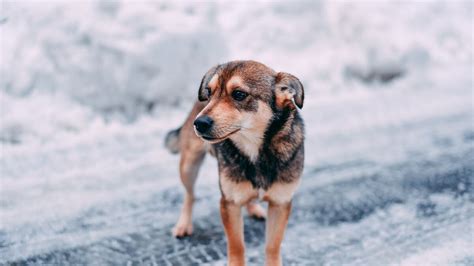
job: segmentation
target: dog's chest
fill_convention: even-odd
[[[234,144],[239,150],[242,154],[247,156],[249,160],[253,163],[255,163],[258,158],[260,148],[262,143],[262,139],[260,135],[256,133],[252,132],[247,132],[240,134],[236,134],[232,136],[231,135],[231,139]]]
[[[249,181],[255,189],[261,188],[266,189],[277,179],[278,171],[280,167],[276,158],[263,149],[257,151],[257,157],[253,160],[238,148],[230,141],[225,141],[217,147],[219,164],[220,170],[225,171],[228,176],[235,182]]]
[[[238,204],[243,204],[251,200],[258,199],[258,200],[269,201],[280,203],[284,203],[290,201],[295,191],[299,184],[299,179],[289,183],[273,183],[267,189],[261,188],[255,188],[249,181],[235,182],[225,175],[220,178],[220,187],[222,192],[226,199],[234,202]]]

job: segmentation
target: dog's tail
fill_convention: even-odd
[[[179,150],[180,144],[180,136],[181,126],[180,128],[173,130],[169,131],[166,136],[165,139],[165,146],[172,154],[176,154],[179,153],[180,149]]]

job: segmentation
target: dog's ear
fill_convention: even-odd
[[[293,109],[297,106],[300,110],[303,106],[304,98],[304,89],[302,84],[298,78],[290,74],[283,72],[279,72],[276,77],[275,92],[276,99],[276,103],[279,108],[284,109],[285,107],[289,107]]]
[[[216,67],[211,68],[203,77],[200,84],[198,93],[198,97],[199,101],[205,101],[209,100],[209,91],[208,84],[211,78],[213,77],[217,70],[218,66],[214,66]]]

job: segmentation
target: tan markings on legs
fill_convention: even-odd
[[[192,221],[192,211],[194,200],[194,186],[198,173],[201,164],[205,156],[205,152],[201,151],[197,153],[193,153],[194,151],[187,150],[183,152],[180,162],[180,174],[181,180],[184,186],[186,191],[182,208],[180,216],[175,226],[172,230],[172,234],[176,237],[182,237],[187,235],[191,235],[193,230]]]
[[[280,248],[284,236],[284,232],[287,224],[291,209],[291,200],[300,182],[300,178],[290,183],[274,183],[264,194],[263,199],[269,202],[266,229],[266,265],[282,265],[281,259]]]
[[[227,201],[223,196],[220,205],[220,209],[222,221],[224,226],[225,232],[227,239],[227,246],[228,266],[236,266],[245,265],[245,249],[243,233],[243,222],[241,214],[241,206],[231,201]]]
[[[231,201],[237,204],[237,205],[241,205],[245,204],[258,196],[258,192],[252,185],[249,181],[235,182],[231,180],[222,173],[221,174],[220,181],[220,185],[222,193],[226,199],[226,200]]]
[[[266,191],[265,192],[263,196],[263,200],[267,201],[271,201],[277,203],[285,203],[291,201],[292,198],[295,192],[298,187],[300,182],[300,178],[298,178],[298,179],[290,183],[283,183],[279,182],[272,184],[272,186]]]
[[[274,202],[269,202],[268,215],[266,227],[266,260],[265,265],[270,266],[277,266],[282,265],[280,250],[281,243],[283,239],[286,227],[291,210],[291,202],[283,203],[279,204]]]
[[[243,223],[241,213],[241,209],[242,205],[249,203],[252,199],[256,198],[258,194],[257,190],[252,187],[251,183],[247,181],[241,182],[235,182],[226,177],[225,169],[220,172],[220,177],[219,181],[222,194],[221,205],[221,215],[227,239],[228,261],[228,265],[245,265],[243,231]]]

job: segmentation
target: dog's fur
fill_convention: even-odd
[[[169,132],[166,138],[166,146],[174,153],[181,152],[180,174],[186,193],[180,217],[172,232],[174,236],[181,237],[192,233],[192,209],[194,198],[193,187],[201,164],[208,151],[218,159],[219,183],[222,196],[221,201],[221,216],[228,242],[228,265],[245,265],[243,231],[243,224],[241,214],[241,206],[246,205],[249,214],[261,218],[267,217],[266,234],[266,264],[271,265],[281,265],[280,246],[290,213],[292,196],[298,186],[303,168],[304,154],[304,125],[296,107],[303,108],[304,94],[302,83],[294,76],[283,72],[278,73],[263,64],[253,61],[232,61],[212,68],[204,75],[198,93],[198,98],[183,126],[176,130]],[[195,120],[205,115],[214,121],[209,132],[202,133],[193,126]],[[249,95],[243,100],[239,101],[233,98],[233,90],[245,91]],[[257,198],[268,202],[268,215],[261,206],[254,202]]]

